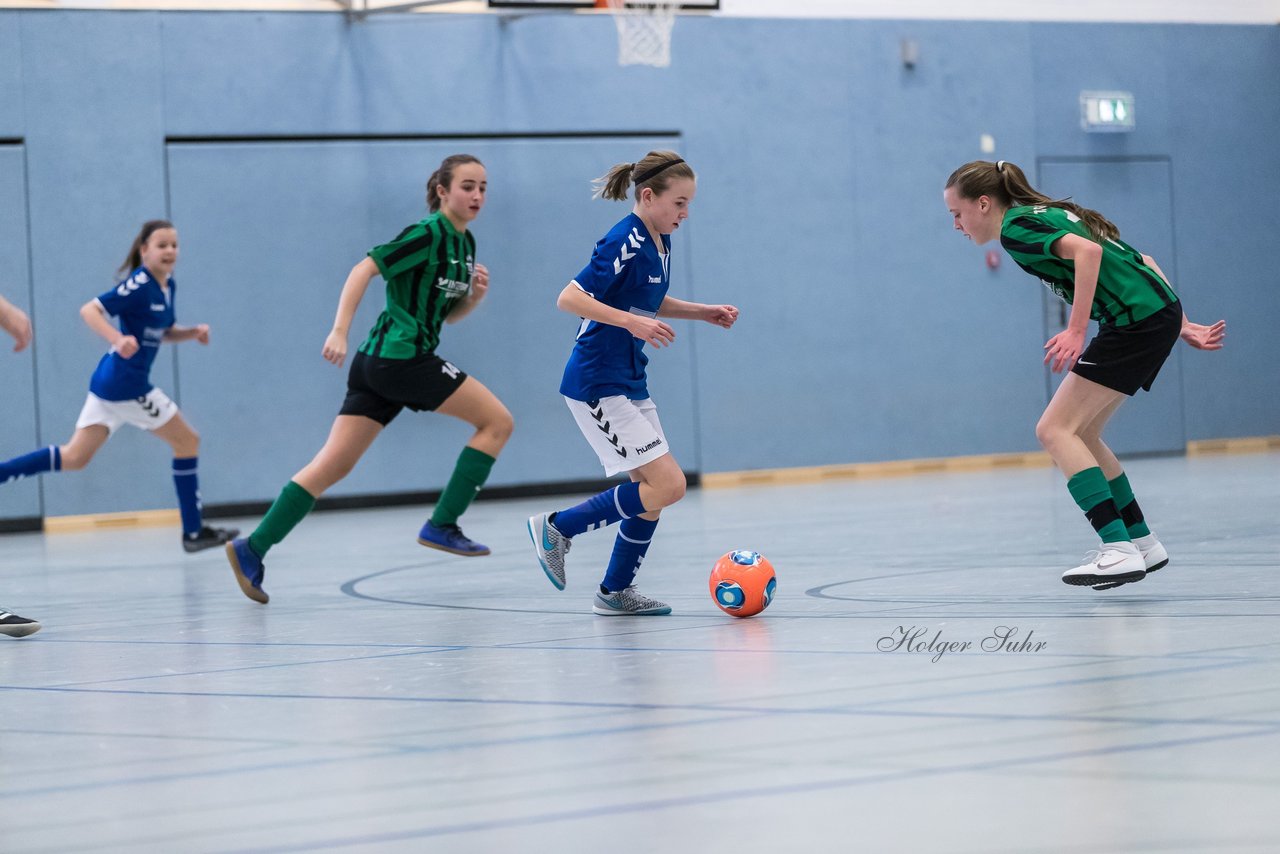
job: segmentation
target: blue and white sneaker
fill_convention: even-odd
[[[489,547],[473,541],[466,536],[456,524],[435,525],[429,519],[420,530],[417,541],[421,545],[462,556],[485,556],[491,553]]]
[[[559,590],[565,590],[566,579],[564,560],[571,546],[571,539],[563,535],[548,519],[549,515],[544,513],[530,517],[527,523],[528,531],[533,542],[539,562],[551,583]]]
[[[41,624],[37,621],[22,617],[0,607],[0,634],[18,638],[30,635],[40,630]]]
[[[612,616],[629,616],[670,615],[671,606],[640,593],[632,584],[623,590],[607,593],[597,591],[592,611],[597,615]]]
[[[225,544],[225,550],[238,584],[244,595],[256,602],[267,604],[270,597],[261,587],[265,574],[265,568],[261,558],[251,549],[247,538],[237,538]]]

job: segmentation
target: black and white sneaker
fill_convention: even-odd
[[[6,635],[17,638],[28,636],[40,630],[41,626],[39,622],[19,616],[0,606],[0,634]]]
[[[190,554],[225,544],[238,536],[239,530],[234,528],[226,529],[203,526],[198,533],[191,535],[184,535],[182,539],[183,549]]]

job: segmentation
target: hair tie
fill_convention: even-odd
[[[1003,173],[1006,162],[1007,161],[1001,160],[997,162],[996,167],[998,172]]]
[[[634,184],[638,186],[640,184],[651,179],[667,169],[678,164],[686,162],[681,158],[677,158],[659,165],[638,176],[633,177]],[[635,167],[636,163],[633,167],[633,172]]]

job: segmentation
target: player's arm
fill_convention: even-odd
[[[123,358],[127,359],[132,357],[139,349],[139,344],[134,336],[124,334],[111,323],[105,310],[96,297],[84,304],[80,310],[80,315],[88,327],[102,338]]]
[[[571,281],[562,291],[557,299],[557,307],[563,311],[593,321],[626,329],[636,338],[659,347],[670,345],[675,338],[674,330],[666,323],[658,319],[623,311],[600,302],[583,290],[576,281]]]
[[[326,339],[322,352],[323,358],[339,367],[343,364],[347,350],[347,339],[351,323],[372,278],[380,274],[377,264],[372,258],[367,256],[352,268],[345,282],[341,293],[333,327]]]
[[[1067,234],[1053,242],[1052,251],[1055,256],[1072,261],[1074,265],[1074,298],[1067,328],[1046,342],[1045,364],[1052,361],[1051,370],[1055,372],[1072,367],[1083,351],[1093,300],[1096,290],[1103,250],[1099,244],[1076,234]]]
[[[192,326],[182,326],[174,324],[165,331],[163,340],[167,342],[176,343],[192,340],[196,340],[203,344],[209,344],[209,324],[199,324]]]
[[[1225,336],[1225,320],[1220,320],[1212,325],[1204,325],[1191,322],[1184,312],[1182,317],[1181,338],[1194,348],[1205,350],[1215,350],[1222,349]],[[1144,254],[1142,258],[1144,264],[1156,272],[1166,283],[1171,285],[1169,278],[1161,269],[1152,257]]]
[[[486,296],[489,283],[489,274],[487,269],[484,265],[476,263],[471,281],[471,290],[467,297],[457,302],[446,317],[445,322],[451,324],[455,323],[470,314]]]
[[[738,316],[738,309],[730,305],[713,305],[689,302],[666,296],[657,313],[659,317],[669,317],[675,319],[684,319],[701,320],[730,329]]]
[[[25,312],[10,303],[0,296],[0,328],[12,336],[15,342],[13,350],[17,352],[23,350],[32,339],[32,328],[29,318]]]

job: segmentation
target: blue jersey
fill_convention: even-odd
[[[97,301],[110,316],[118,316],[121,333],[132,336],[139,342],[139,351],[126,360],[113,350],[101,359],[91,379],[90,391],[100,398],[110,401],[134,400],[145,395],[153,388],[149,378],[149,373],[165,334],[175,324],[174,303],[175,282],[171,277],[167,282],[167,288],[163,288],[146,268],[140,266],[114,288],[99,296]]]
[[[662,247],[655,246],[641,218],[632,213],[612,228],[596,245],[589,263],[573,281],[591,297],[613,308],[649,317],[655,317],[669,289],[669,236],[661,235]],[[645,371],[648,359],[643,350],[643,343],[624,328],[584,319],[579,328],[574,348],[567,363],[560,388],[561,394],[574,400],[589,401],[622,394],[633,400],[648,399]]]

